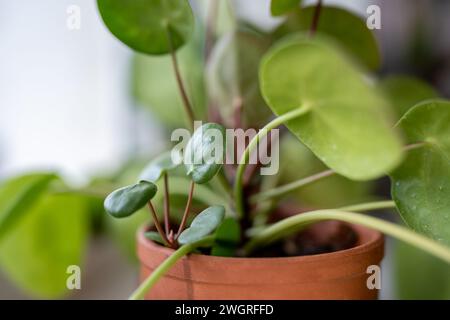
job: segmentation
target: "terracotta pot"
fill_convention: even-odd
[[[378,295],[378,290],[368,290],[366,283],[370,275],[366,273],[368,265],[380,265],[384,252],[384,238],[380,233],[361,227],[351,225],[358,236],[358,241],[355,247],[331,253],[294,257],[272,258],[227,258],[193,254],[179,261],[147,294],[146,299],[181,299],[185,300],[194,299],[295,299],[376,299]],[[141,229],[138,235],[138,255],[141,262],[141,282],[165,259],[174,251],[158,245],[145,238]]]

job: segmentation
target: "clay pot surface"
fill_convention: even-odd
[[[233,299],[263,300],[268,299],[287,299],[291,300],[300,299],[377,299],[379,290],[374,289],[370,290],[367,286],[367,280],[371,274],[367,274],[367,268],[372,265],[379,265],[384,255],[384,239],[381,233],[360,226],[350,225],[358,236],[357,245],[351,248],[330,253],[293,257],[267,258],[231,258],[192,254],[180,260],[146,295],[146,299],[181,299],[185,300],[196,299],[201,300],[216,299],[220,300]],[[144,228],[138,232],[138,255],[141,262],[141,282],[174,251],[156,244],[144,237]]]

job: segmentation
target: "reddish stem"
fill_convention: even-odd
[[[168,177],[167,173],[164,173],[164,216],[165,232],[168,236],[171,229],[170,226],[170,205],[169,190],[169,186]]]
[[[190,189],[188,198],[182,220],[177,233],[175,237],[176,240],[184,229],[186,225],[187,219],[188,218],[191,205],[192,201],[195,183],[192,181],[190,185]]]
[[[161,236],[163,240],[167,245],[171,246],[171,244],[168,240],[160,223],[157,217],[156,211],[151,201],[149,201],[148,204],[152,217],[154,221],[154,224],[158,232]]]
[[[170,48],[170,53],[173,67],[176,79],[177,84],[180,92],[184,107],[187,114],[191,129],[193,129],[194,123],[195,118],[192,106],[189,100],[181,74],[179,67],[177,58],[170,33],[171,32],[167,31],[167,35]]]
[[[312,36],[316,33],[318,25],[322,7],[322,0],[318,0],[318,2],[315,8],[314,14],[310,30],[310,35]]]

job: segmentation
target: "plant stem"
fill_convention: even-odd
[[[390,200],[388,201],[381,201],[365,203],[347,206],[339,208],[338,210],[343,211],[362,212],[374,210],[396,208],[395,202]]]
[[[236,173],[234,188],[234,195],[236,206],[237,214],[239,219],[243,219],[245,211],[243,200],[243,196],[242,192],[243,188],[243,178],[246,166],[249,159],[251,153],[254,151],[258,144],[259,140],[263,138],[267,135],[269,131],[283,124],[288,121],[301,116],[308,112],[310,108],[306,105],[284,114],[276,118],[269,123],[254,136],[245,150],[240,160]]]
[[[314,13],[314,14],[310,30],[310,36],[312,36],[316,33],[318,25],[322,7],[322,0],[318,0],[318,2],[315,8]]]
[[[140,300],[144,299],[145,295],[164,274],[179,260],[194,250],[200,247],[210,246],[214,240],[214,236],[209,236],[205,238],[196,242],[184,245],[179,248],[151,273],[151,274],[133,293],[129,298],[129,300]]]
[[[404,147],[404,151],[408,151],[420,148],[426,145],[426,143],[424,142],[419,142],[417,143],[411,144]]]
[[[156,212],[156,211],[151,201],[149,201],[148,204],[155,226],[158,232],[167,246],[171,246],[171,244],[168,240],[164,231],[160,223],[159,222]]]
[[[168,177],[167,173],[164,173],[164,220],[166,236],[167,234],[168,236],[171,229],[170,224],[170,198]]]
[[[317,181],[335,174],[334,170],[327,170],[322,172],[321,172],[299,180],[293,182],[261,193],[255,195],[250,198],[250,202],[254,203],[283,195],[290,192],[307,185]]]
[[[179,67],[177,58],[170,33],[168,30],[167,34],[170,47],[170,52],[172,64],[174,71],[177,83],[185,110],[188,117],[189,125],[193,131],[195,117],[192,106],[189,100],[181,74]]]
[[[333,210],[320,210],[311,212],[299,214],[283,220],[269,227],[252,238],[245,247],[246,252],[250,253],[255,249],[262,246],[301,230],[308,225],[325,220],[337,220],[360,225],[377,230],[407,243],[423,250],[445,261],[450,264],[450,249],[443,245],[409,229],[380,219],[361,214],[343,211]]]
[[[189,215],[190,208],[192,201],[195,184],[193,181],[191,181],[189,194],[184,213],[177,233],[175,237],[176,240],[184,229],[186,225],[187,219]]]

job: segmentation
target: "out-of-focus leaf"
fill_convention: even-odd
[[[395,270],[394,277],[396,290],[398,299],[414,300],[435,299],[450,300],[450,269],[448,264],[423,251],[409,245],[403,242],[397,242],[395,250]]]
[[[171,127],[181,127],[186,125],[185,112],[173,70],[171,59],[169,56],[149,56],[138,54],[134,57],[133,64],[133,94],[139,104],[144,107],[149,109],[155,116],[165,124]],[[197,119],[204,119],[206,114],[206,98],[205,87],[203,77],[203,57],[202,52],[203,48],[201,38],[204,32],[203,28],[198,27],[195,32],[193,40],[177,52],[179,67],[190,99]]]
[[[382,80],[379,85],[381,90],[389,100],[398,117],[399,118],[403,116],[408,110],[420,102],[430,99],[439,97],[438,92],[431,86],[427,83],[417,78],[406,76],[395,75],[397,76],[390,76]]]
[[[36,173],[13,178],[3,183],[0,187],[0,242],[7,232],[12,229],[29,210],[48,188],[51,182],[57,179],[57,175],[50,173]]]
[[[241,230],[240,225],[235,219],[230,217],[223,220],[219,227],[217,229],[215,233],[215,242],[212,248],[211,255],[216,256],[230,257],[235,255],[235,253],[237,246],[240,242],[241,238]]]
[[[427,236],[450,246],[450,102],[437,100],[431,100],[415,106],[401,119],[398,125],[404,131],[409,143],[424,143],[419,147],[408,151],[407,157],[400,167],[391,174],[392,184],[392,195],[403,219],[409,227]]]
[[[372,31],[367,28],[365,19],[354,14],[344,9],[328,6],[323,6],[321,10],[320,16],[317,28],[317,32],[325,34],[334,39],[339,43],[361,63],[371,69],[377,69],[380,64],[380,54],[376,39]],[[287,19],[274,33],[275,38],[279,39],[290,33],[310,30],[314,14],[315,6],[309,6],[295,11],[289,15]]]
[[[279,16],[284,14],[294,9],[299,7],[299,6],[302,1],[300,0],[271,0],[271,14],[274,16]]]
[[[164,241],[159,233],[154,231],[148,231],[146,232],[145,233],[145,237],[150,240],[164,245],[165,244]]]
[[[50,195],[46,194],[33,204],[17,225],[6,236],[0,246],[0,265],[6,273],[21,289],[30,294],[43,298],[57,298],[64,294],[69,292],[66,285],[68,277],[67,268],[72,265],[81,266],[83,252],[87,239],[89,227],[89,222],[86,214],[84,198],[77,195],[68,194]]]
[[[279,116],[302,107],[309,109],[307,113],[286,123],[287,128],[312,151],[319,159],[336,172],[352,180],[368,180],[378,178],[396,167],[400,162],[402,155],[400,138],[392,127],[386,102],[366,81],[353,65],[346,60],[330,42],[316,37],[315,39],[299,39],[285,42],[270,51],[265,57],[261,65],[260,78],[261,87],[264,98],[275,114]]]
[[[155,182],[159,180],[164,174],[176,168],[178,165],[172,161],[171,152],[165,152],[150,162],[144,169],[140,176],[140,180],[150,181],[151,182]]]
[[[265,103],[261,96],[257,79],[260,60],[269,47],[270,43],[267,37],[256,32],[241,28],[237,31],[226,34],[221,38],[211,54],[210,62],[207,68],[208,84],[212,100],[218,105],[221,115],[227,126],[233,126],[236,114],[240,113],[243,127],[261,127],[266,124],[272,113]],[[242,103],[241,111],[235,111],[240,102]]]
[[[213,123],[207,123],[196,129],[186,147],[184,157],[184,162],[187,173],[195,183],[200,184],[208,182],[216,175],[223,165],[226,148],[225,150],[226,139],[225,130],[223,126]]]
[[[220,224],[224,218],[225,214],[225,209],[221,206],[213,206],[206,209],[196,216],[192,222],[189,228],[185,229],[180,235],[177,241],[182,245],[195,242],[213,233]]]
[[[374,187],[373,182],[357,182],[338,175],[334,175],[298,189],[292,192],[287,198],[299,206],[307,208],[335,208],[352,204],[367,202],[375,200],[371,196]],[[281,140],[280,151],[280,168],[278,185],[287,184],[308,176],[318,173],[327,169],[319,159],[307,148],[303,145],[298,143],[297,139],[291,135],[287,135]]]
[[[107,213],[116,218],[123,218],[131,215],[143,207],[153,198],[157,191],[156,185],[148,181],[140,181],[139,183],[121,188],[108,195],[104,202],[104,206]]]
[[[104,22],[110,31],[121,41],[131,48],[137,51],[149,54],[164,54],[170,52],[172,47],[175,50],[182,46],[190,37],[193,31],[194,19],[192,11],[188,0],[135,0],[131,1],[115,0],[97,0],[99,10]]]

